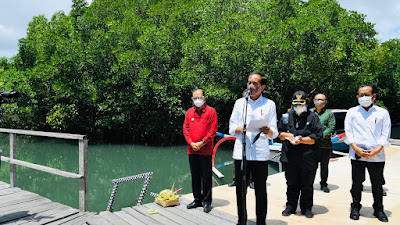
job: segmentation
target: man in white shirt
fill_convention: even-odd
[[[248,78],[247,87],[251,92],[248,99],[246,125],[247,125],[253,120],[266,120],[268,124],[263,126],[257,131],[246,131],[246,159],[247,163],[246,178],[248,184],[249,173],[252,172],[255,189],[257,225],[265,225],[267,210],[267,199],[266,182],[268,174],[268,160],[270,159],[269,140],[278,137],[276,111],[275,103],[271,100],[260,95],[265,88],[265,76],[259,72],[255,72],[250,74]],[[229,134],[236,136],[233,154],[233,158],[235,161],[235,175],[237,180],[236,185],[237,207],[239,220],[238,224],[246,224],[247,220],[247,214],[244,219],[243,213],[242,197],[242,184],[241,180],[242,176],[241,166],[242,156],[242,139],[244,123],[244,114],[246,107],[246,102],[245,98],[240,98],[235,103],[233,111],[230,118],[229,129]],[[258,135],[258,139],[255,137]]]
[[[354,220],[358,220],[360,215],[361,203],[361,194],[363,187],[363,183],[365,180],[365,168],[367,168],[371,181],[374,201],[373,205],[374,211],[374,216],[384,223],[389,221],[383,210],[383,199],[382,194],[383,174],[385,159],[384,147],[391,146],[389,141],[391,129],[391,121],[388,111],[374,104],[376,98],[376,94],[374,94],[372,86],[368,85],[364,85],[359,88],[357,97],[359,105],[348,110],[345,120],[345,130],[347,138],[346,143],[350,145],[350,152],[349,157],[351,158],[352,170],[352,185],[351,192],[353,201],[351,205],[351,209],[350,218]]]

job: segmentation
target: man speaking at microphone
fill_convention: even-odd
[[[235,161],[235,176],[237,180],[236,190],[238,217],[239,219],[238,224],[246,224],[247,220],[247,216],[242,213],[246,206],[242,204],[242,198],[245,197],[242,193],[242,185],[241,178],[243,177],[241,169],[242,155],[242,139],[244,124],[245,109],[247,108],[246,125],[248,125],[252,120],[257,121],[268,121],[267,124],[260,125],[259,131],[246,131],[246,159],[247,163],[246,176],[246,183],[248,184],[250,170],[252,174],[255,188],[257,225],[266,225],[267,203],[267,199],[266,182],[268,174],[268,160],[270,159],[269,140],[278,137],[276,113],[276,104],[271,100],[262,96],[262,92],[266,86],[266,77],[260,72],[254,72],[249,75],[247,85],[248,93],[248,102],[246,108],[246,97],[238,99],[235,103],[233,111],[230,118],[229,127],[229,134],[236,137],[233,154],[233,158]]]

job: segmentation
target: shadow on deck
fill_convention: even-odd
[[[209,225],[236,224],[237,217],[214,209],[208,214],[203,212],[201,206],[200,208],[188,210],[186,207],[190,201],[182,197],[179,206],[164,208],[154,203],[145,204],[145,205],[124,208],[120,211],[112,213],[107,211],[96,213],[90,212],[80,213],[79,210],[57,203],[33,193],[16,188],[10,187],[7,183],[0,182],[0,224],[102,224],[106,225],[117,224],[125,225],[130,224],[140,225],[147,224],[168,224],[195,225],[199,224],[204,225]],[[147,213],[147,209],[156,209],[159,213],[151,215]]]

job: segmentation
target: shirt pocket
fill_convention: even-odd
[[[384,119],[383,116],[379,115],[374,118],[374,121],[371,122],[371,127],[372,125],[374,129],[376,134],[380,134],[382,131]]]

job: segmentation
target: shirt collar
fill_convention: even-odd
[[[249,102],[256,103],[262,101],[262,98],[265,98],[261,95],[260,94],[259,98],[255,99],[257,100],[252,100],[249,96]]]
[[[326,111],[326,107],[322,108],[319,114],[317,110],[315,107],[313,108],[314,112],[315,112],[319,115],[321,115]]]
[[[371,109],[370,107],[368,111],[363,107],[364,106],[359,105],[359,108],[366,112],[369,112],[372,110],[376,110],[376,107],[374,103],[371,107]]]
[[[206,108],[206,104],[204,103],[202,107],[198,108],[195,106],[194,105],[195,111],[200,111],[204,113]]]

